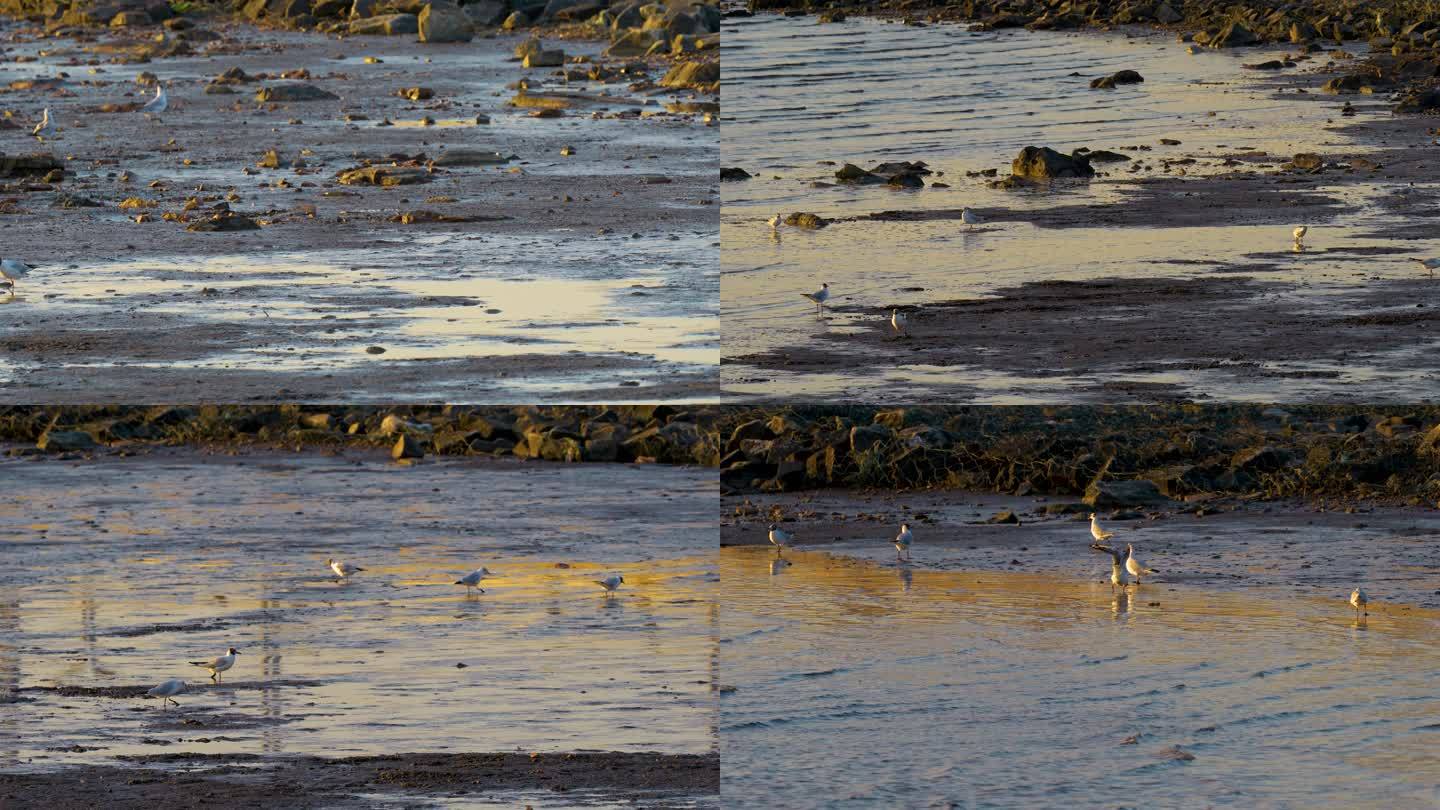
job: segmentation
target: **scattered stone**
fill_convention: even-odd
[[[297,83],[292,83],[263,88],[256,93],[255,101],[262,103],[274,102],[279,103],[319,101],[324,100],[338,100],[339,96],[309,84]]]
[[[432,98],[434,94],[430,87],[412,87],[402,88],[395,91],[396,96],[408,99],[414,101],[426,100]]]
[[[720,181],[744,181],[752,178],[752,175],[742,168],[736,167],[722,167],[720,170]]]

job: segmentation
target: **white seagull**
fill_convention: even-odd
[[[456,585],[466,585],[467,591],[472,588],[477,588],[483,579],[497,575],[483,567],[475,570],[455,582]],[[479,589],[480,593],[484,593],[484,589]]]
[[[830,293],[828,289],[828,283],[822,283],[822,288],[814,293],[805,293],[801,295],[817,304],[817,317],[820,317],[823,312],[823,306],[825,301],[829,299]]]
[[[623,576],[617,574],[598,580],[594,581],[604,588],[607,596],[613,594],[624,582]]]
[[[148,697],[162,697],[162,708],[169,702],[179,706],[178,702],[173,700],[173,696],[187,691],[188,685],[183,679],[170,679],[145,692]]]
[[[1366,616],[1367,614],[1368,597],[1362,587],[1356,587],[1350,597],[1349,603],[1355,608],[1358,620],[1363,610]]]
[[[32,135],[42,142],[48,137],[52,137],[55,131],[54,125],[51,119],[49,109],[44,108],[41,121],[36,125],[32,131]]]
[[[893,330],[898,333],[904,333],[908,320],[908,316],[897,309],[892,309],[892,316],[890,320]]]
[[[779,528],[772,523],[769,527],[768,539],[776,548],[778,553],[786,545],[792,541],[794,537],[793,533],[787,532]]]
[[[148,114],[159,114],[165,112],[168,106],[168,97],[163,86],[157,84],[155,96],[141,107],[140,112]]]
[[[1294,240],[1297,245],[1302,243],[1302,241],[1308,230],[1308,226],[1298,226],[1293,231]]]
[[[962,209],[961,220],[968,228],[973,226],[982,222],[981,218],[971,209],[966,207]]]
[[[1112,570],[1110,579],[1112,586],[1112,592],[1117,587],[1125,588],[1128,584],[1128,578],[1123,563],[1125,558],[1116,550],[1107,546],[1100,545],[1097,537],[1097,542],[1090,547],[1094,550],[1109,554],[1112,559]]]
[[[10,297],[14,297],[18,284],[18,280],[32,272],[33,268],[16,259],[0,259],[0,280],[4,280],[0,285],[9,288]]]
[[[327,563],[331,570],[341,579],[347,578],[357,572],[366,570],[365,568],[348,564],[335,559],[328,559]]]
[[[1112,559],[1112,571],[1111,575],[1112,591],[1118,586],[1123,589],[1128,586],[1128,576],[1120,564],[1118,555]]]
[[[1157,573],[1156,570],[1144,567],[1133,555],[1133,545],[1127,544],[1127,548],[1125,564],[1126,570],[1135,577],[1135,581],[1137,585],[1141,584],[1141,576]]]
[[[1097,517],[1096,513],[1090,513],[1090,530],[1092,537],[1097,542],[1102,542],[1113,536],[1113,532],[1104,531],[1098,523]]]
[[[1440,268],[1440,258],[1422,259],[1412,257],[1412,261],[1418,262],[1420,264],[1433,276],[1435,270]]]
[[[909,550],[913,539],[913,535],[907,523],[902,523],[900,530],[894,541],[894,545],[897,551],[897,559],[899,559],[903,550],[906,560],[910,560],[910,554]]]
[[[231,646],[226,654],[207,661],[190,661],[191,665],[209,670],[211,679],[219,682],[221,673],[233,667],[235,663],[235,657],[241,653]]]
[[[766,221],[773,230],[778,230],[781,224],[783,224],[783,216],[777,212],[773,217]]]

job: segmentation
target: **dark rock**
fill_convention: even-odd
[[[1242,23],[1237,21],[1229,24],[1213,36],[1209,37],[1205,44],[1211,48],[1239,47],[1253,45],[1260,42],[1260,38]]]
[[[338,100],[339,96],[309,84],[297,83],[292,83],[263,88],[257,92],[255,99],[259,103],[277,102],[275,103],[304,102],[326,100]]]
[[[1105,77],[1097,78],[1090,83],[1090,89],[1112,89],[1119,85],[1141,83],[1145,80],[1137,71],[1125,69]]]
[[[1006,510],[995,513],[985,521],[988,524],[1007,524],[1020,525],[1021,522],[1018,516],[1011,510]]]
[[[736,167],[722,167],[720,170],[720,181],[744,181],[752,178],[752,175],[742,168]]]
[[[391,451],[392,458],[396,460],[407,459],[418,459],[424,457],[424,449],[419,440],[406,433],[401,433]]]
[[[60,452],[77,451],[93,449],[99,446],[92,435],[86,431],[76,430],[49,430],[41,435],[37,443],[38,449],[49,452]]]
[[[1084,502],[1094,507],[1105,508],[1157,505],[1162,505],[1170,501],[1151,480],[1137,480],[1093,482],[1086,490]]]
[[[1302,169],[1316,169],[1321,168],[1324,164],[1324,160],[1322,156],[1314,153],[1299,153],[1293,156],[1291,163],[1297,168]]]
[[[1083,156],[1067,156],[1048,147],[1026,146],[1012,163],[1012,172],[1014,176],[1025,178],[1045,179],[1058,178],[1086,178],[1094,176],[1094,170]]]
[[[829,223],[829,221],[813,213],[801,212],[788,214],[784,219],[785,224],[794,227],[805,229],[817,230],[826,227]]]
[[[1440,88],[1430,88],[1411,91],[1395,106],[1393,111],[1400,114],[1433,112],[1440,108]]]

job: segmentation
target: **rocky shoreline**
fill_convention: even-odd
[[[721,415],[715,408],[688,409],[666,405],[573,406],[411,406],[405,407],[323,406],[207,406],[143,406],[0,407],[0,443],[14,444],[5,455],[70,458],[107,453],[134,453],[166,446],[197,446],[221,450],[245,448],[389,451],[395,460],[410,464],[427,456],[509,457],[567,462],[653,463],[714,466],[719,462],[719,441],[714,426]]]
[[[725,439],[720,467],[723,494],[841,488],[864,490],[936,489],[1079,498],[1095,508],[1176,507],[1189,501],[1194,509],[1219,496],[1255,500],[1301,499],[1338,505],[1360,500],[1401,505],[1435,505],[1440,499],[1440,406],[1272,406],[1252,405],[1109,407],[922,407],[888,408],[808,405],[782,409],[728,408],[717,425]]]

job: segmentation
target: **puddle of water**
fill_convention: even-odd
[[[434,359],[531,354],[605,353],[621,349],[685,368],[712,368],[719,363],[717,248],[713,234],[631,238],[578,238],[563,233],[557,240],[510,236],[430,236],[384,253],[361,249],[119,262],[49,270],[43,290],[23,290],[14,301],[31,308],[69,308],[79,320],[120,307],[144,307],[146,312],[221,322],[268,320],[280,342],[249,346],[207,357],[197,367],[295,369],[373,362],[364,349],[379,342],[390,359]],[[328,320],[333,328],[316,343],[297,338],[286,327],[312,325]],[[221,304],[196,312],[195,299],[209,300]],[[426,299],[440,299],[441,306],[426,306]]]
[[[1415,278],[1409,256],[1440,248],[1440,241],[1407,244],[1395,255],[1364,255],[1363,249],[1397,245],[1365,235],[1397,221],[1375,204],[1388,189],[1384,184],[1316,188],[1341,200],[1348,209],[1343,224],[1312,222],[1304,251],[1291,251],[1290,226],[1234,224],[1160,229],[1093,227],[1042,228],[1023,223],[995,222],[967,231],[957,221],[844,222],[813,233],[787,227],[776,237],[764,221],[776,212],[811,211],[832,218],[879,212],[998,207],[1026,212],[1064,206],[1103,206],[1124,200],[1124,185],[1102,181],[1041,195],[993,190],[963,173],[1007,166],[1026,144],[1114,149],[1156,164],[1160,158],[1265,151],[1279,163],[1298,151],[1366,152],[1332,130],[1336,106],[1254,85],[1238,65],[1263,58],[1266,51],[1185,53],[1183,45],[1157,38],[1044,32],[969,32],[958,26],[915,28],[866,20],[819,26],[811,19],[762,16],[726,20],[726,117],[722,165],[745,167],[756,179],[723,184],[723,338],[727,358],[793,346],[829,346],[820,335],[858,325],[842,312],[818,323],[800,295],[829,282],[834,306],[912,305],[993,296],[998,289],[1036,281],[1163,277],[1186,278],[1232,271],[1290,285],[1297,310],[1333,313],[1334,299],[1376,279]],[[907,395],[944,385],[927,371],[884,363],[886,374],[837,386],[843,378],[726,365],[725,388],[740,393],[886,396],[896,382],[912,383]],[[882,186],[812,189],[813,181],[831,182],[839,161],[867,166],[891,160],[924,160],[953,188],[898,192]],[[987,402],[1056,401],[1066,392],[978,367],[949,369],[950,385],[978,386]],[[1243,399],[1278,390],[1273,379],[1186,372],[1177,380],[1214,398]],[[1139,69],[1147,82],[1109,94],[1087,89],[1089,79],[1123,68]],[[1307,382],[1304,391],[1342,392],[1359,379]],[[1354,364],[1363,378],[1399,357]],[[1208,156],[1191,174],[1226,171]],[[1397,380],[1398,392],[1423,389],[1426,380]],[[1122,381],[1167,382],[1148,375],[1116,375]],[[1379,111],[1374,101],[1361,100],[1362,116]],[[1158,146],[1161,137],[1179,139],[1182,146]],[[1186,194],[1184,181],[1175,179],[1175,194]]]
[[[1196,806],[1339,807],[1362,801],[1396,807],[1428,807],[1440,800],[1433,743],[1440,700],[1432,689],[1440,664],[1433,642],[1440,613],[1374,611],[1361,626],[1335,600],[1295,597],[1277,589],[1218,592],[1186,587],[1143,587],[1128,597],[1114,596],[1107,585],[1052,576],[894,567],[818,552],[787,551],[792,566],[772,575],[768,548],[722,549],[722,792],[734,806],[816,807],[852,807],[1171,806],[1179,795]],[[1181,762],[1166,752],[1176,746],[1195,757]]]
[[[0,719],[0,763],[5,767],[48,768],[130,754],[175,752],[346,755],[416,751],[605,750],[705,753],[716,748],[712,689],[715,547],[713,476],[670,468],[436,463],[410,469],[338,458],[109,460],[69,466],[2,461],[10,497],[0,508],[0,539],[27,563],[13,568],[0,607],[0,680],[21,698]],[[179,696],[180,708],[163,711],[152,701],[60,695],[37,687],[149,685],[174,676],[207,685],[208,674],[185,663],[214,657],[230,645],[242,651],[224,686]],[[452,581],[481,564],[502,575],[485,583],[486,594],[469,595]],[[627,587],[608,600],[591,580],[612,570],[624,573]],[[330,555],[368,569],[342,584],[327,574]],[[630,493],[621,508],[615,491]]]

